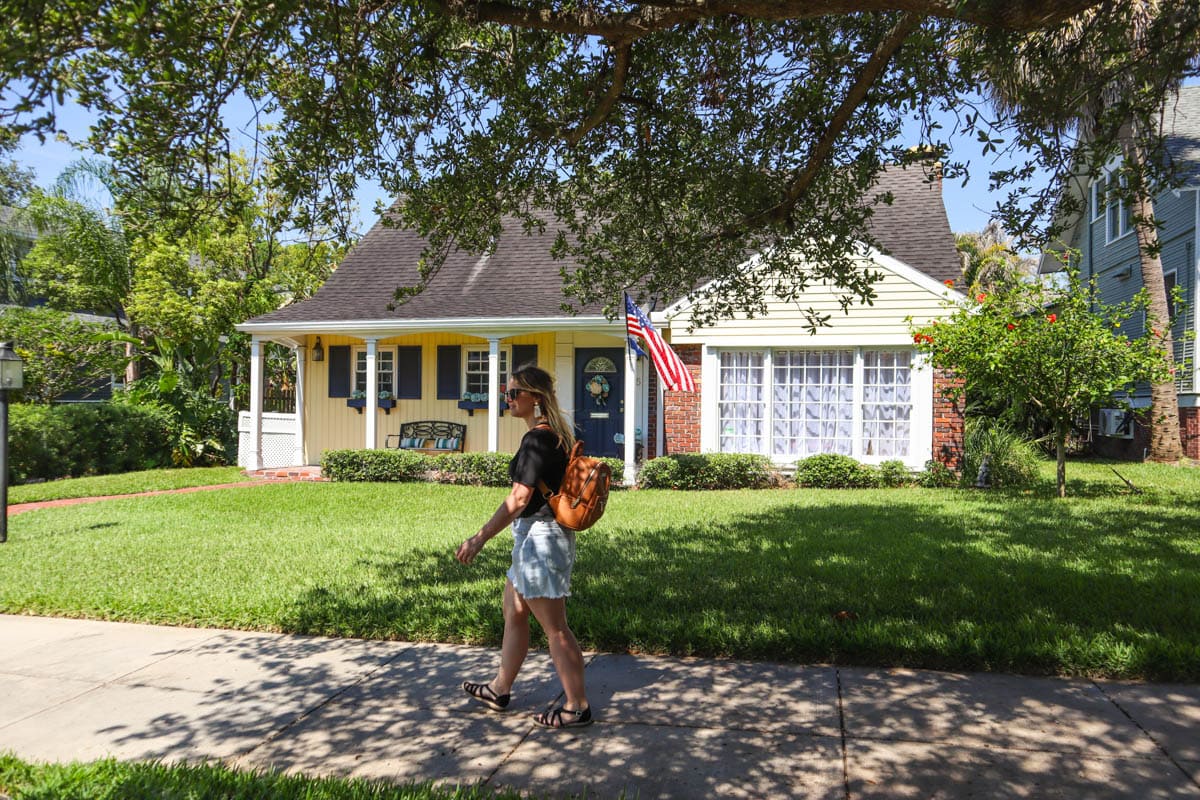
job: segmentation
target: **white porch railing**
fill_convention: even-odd
[[[262,469],[295,466],[296,441],[296,414],[272,413],[262,413]],[[238,421],[239,442],[238,453],[238,467],[249,468],[249,455],[252,448],[251,435],[251,411],[240,411]]]

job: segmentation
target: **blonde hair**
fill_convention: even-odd
[[[555,392],[553,379],[549,373],[533,364],[525,364],[515,369],[510,376],[509,386],[524,389],[540,396],[543,415],[553,432],[558,436],[559,444],[569,453],[575,443],[574,427],[561,409]]]

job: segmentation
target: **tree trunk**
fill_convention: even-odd
[[[1134,186],[1133,217],[1139,249],[1140,269],[1142,282],[1149,295],[1149,306],[1145,335],[1152,337],[1158,347],[1166,353],[1165,357],[1174,368],[1174,352],[1170,318],[1156,226],[1154,222],[1154,205],[1147,186]],[[1165,381],[1151,383],[1150,433],[1149,460],[1161,462],[1178,462],[1183,456],[1179,422],[1177,389],[1172,376]],[[1142,150],[1135,142],[1130,132],[1121,136],[1126,162],[1138,165],[1137,174],[1143,174],[1144,160]]]
[[[1069,432],[1069,423],[1058,421],[1055,424],[1056,469],[1057,496],[1064,499],[1066,495],[1065,486],[1065,469],[1066,439]]]

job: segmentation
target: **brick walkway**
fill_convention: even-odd
[[[224,489],[256,486],[287,481],[326,481],[321,475],[319,466],[304,466],[261,470],[245,473],[251,480],[231,483],[150,491],[128,494],[69,498],[9,505],[7,509],[8,516],[46,508],[83,504],[108,500]]]

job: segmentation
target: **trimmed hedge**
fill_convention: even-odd
[[[507,470],[513,454],[480,452],[431,455],[401,450],[356,450],[326,450],[321,459],[322,474],[334,481],[392,482],[403,481],[428,481],[459,485],[489,486],[506,487],[511,485]],[[613,458],[604,458],[612,469],[614,485],[623,482],[624,462]]]
[[[879,486],[881,482],[879,472],[847,455],[825,453],[811,456],[796,463],[794,480],[799,486],[811,488],[869,488]]]
[[[779,480],[768,457],[759,455],[722,453],[718,454],[684,454],[658,457],[643,463],[639,472],[638,480],[640,488],[658,488],[687,490],[714,489],[764,488],[779,485]]]
[[[171,416],[160,409],[111,403],[50,405],[32,404],[10,405],[9,480],[14,485],[31,481],[116,473],[155,468],[171,464]]]

